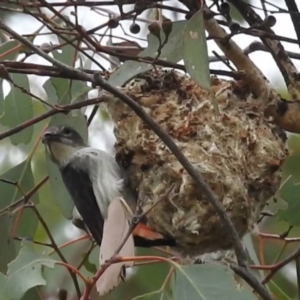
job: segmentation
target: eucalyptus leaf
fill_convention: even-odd
[[[27,291],[21,299],[22,300],[41,300],[40,296],[36,287],[34,287],[28,290]]]
[[[193,15],[191,19],[187,23],[184,31],[183,40],[183,57],[186,70],[194,81],[199,84],[202,88],[210,89],[210,79],[209,60],[205,32],[205,28],[203,18],[203,12],[204,11],[200,10]]]
[[[260,263],[258,259],[257,254],[255,250],[252,238],[251,233],[247,233],[243,238],[243,243],[245,246],[247,251],[249,263],[252,264],[256,265],[260,265]],[[264,272],[261,270],[251,270],[252,273],[256,276],[258,280],[261,280],[263,277],[264,279]]]
[[[47,95],[47,101],[52,104],[57,104],[59,101],[58,95],[56,90],[52,82],[52,79],[54,78],[49,78],[43,85],[43,87]]]
[[[287,143],[290,155],[300,155],[300,135],[298,134],[290,134],[290,136],[288,138]]]
[[[299,182],[297,183],[294,181],[292,176],[289,176],[282,185],[279,192],[280,197],[287,203],[287,208],[284,210],[278,210],[277,215],[277,216],[279,220],[283,220],[289,223],[289,225],[294,226],[300,226],[300,220],[299,216],[300,206],[300,184]]]
[[[11,89],[9,93],[5,98],[4,103],[4,113],[0,119],[1,124],[10,128],[12,128],[26,121],[30,120],[33,116],[33,105],[31,97],[27,94],[11,84]],[[20,132],[10,136],[11,141],[13,145],[18,145],[22,143],[27,144],[30,142],[33,134],[33,126],[29,126]],[[30,91],[29,85],[29,81],[27,75],[21,74],[10,74],[10,77],[15,84],[24,88],[25,90]]]
[[[72,88],[72,80],[65,79],[59,78],[50,78],[51,82],[56,91],[56,94],[58,101],[59,104],[67,104],[71,102],[72,98],[72,93],[70,92]],[[67,43],[67,45],[66,42],[62,37],[58,37],[60,45],[61,44],[65,44],[65,45],[58,50],[53,50],[52,53],[55,59],[62,62],[67,65],[73,67],[75,64],[77,57],[76,55],[77,51],[75,47]],[[62,35],[65,39],[70,40],[72,39],[72,36],[66,35]],[[77,80],[76,83],[74,84],[77,84]]]
[[[21,43],[15,40],[11,40],[6,42],[5,42],[1,44],[0,49],[0,54],[2,54],[10,50],[11,50],[16,47]],[[2,59],[7,60],[15,60],[19,54],[19,50],[17,51],[11,52],[11,53],[7,55]]]
[[[170,293],[170,292],[164,289],[162,290],[158,290],[145,294],[138,296],[131,300],[173,300],[173,298]]]
[[[71,102],[72,103],[80,102],[85,100],[87,96],[88,92],[92,90],[92,87],[88,86],[87,84],[80,81],[73,81],[72,87],[71,90],[72,91]]]
[[[3,299],[20,300],[25,293],[31,288],[37,286],[46,285],[46,282],[42,275],[42,265],[53,269],[56,261],[45,255],[39,254],[34,251],[31,243],[24,243],[18,256],[15,260],[8,265],[8,271],[6,277],[0,276],[0,294]]]
[[[63,183],[60,172],[57,167],[50,159],[46,154],[46,163],[50,181],[51,189],[57,204],[59,207],[63,215],[68,219],[72,219],[73,213],[73,209],[74,205],[72,200],[66,188]],[[85,141],[89,140],[88,139],[88,132],[86,120],[84,115],[77,111],[79,113],[76,117],[69,114],[68,115],[62,114],[58,114],[52,117],[49,126],[57,125],[59,124],[63,124],[71,126],[80,133]]]
[[[277,298],[275,299],[286,300],[291,300],[294,298],[290,298],[277,284],[274,280],[270,280],[268,284],[268,286],[272,291],[272,292]]]
[[[23,197],[22,191],[26,193],[33,189],[35,185],[33,174],[31,168],[31,160],[26,160],[0,175],[0,179],[5,179],[12,182],[17,182],[22,192],[17,187],[14,185],[4,182],[0,182],[0,210],[4,209],[15,201]],[[16,215],[4,214],[0,215],[0,237],[1,241],[0,254],[0,271],[5,272],[7,267],[7,263],[14,259],[20,246],[20,243],[13,240],[11,236],[12,229],[16,220]],[[16,233],[17,236],[24,237],[33,237],[37,229],[38,221],[33,211],[28,209],[24,209],[21,218],[19,221]],[[37,204],[39,202],[39,198],[36,192],[30,199],[33,203]]]
[[[185,26],[187,21],[175,21],[173,23],[172,30],[169,36],[169,39],[166,45],[161,49],[161,53],[159,59],[165,60],[171,62],[176,63],[183,58],[182,50],[183,44],[183,35]],[[153,64],[144,63],[136,61],[127,61],[113,72],[108,81],[115,86],[121,86],[139,74],[147,71],[153,68]],[[148,34],[147,38],[148,42],[148,46],[146,49],[139,53],[138,57],[147,57],[156,58],[159,45],[158,39],[154,36],[152,34]],[[163,32],[161,38],[163,42],[164,40]]]
[[[218,299],[227,300],[257,300],[257,298],[253,295],[249,289],[245,289],[235,281],[233,271],[224,265],[210,264],[201,264],[203,265],[182,266],[178,266],[172,277],[172,282],[173,300],[214,300]]]
[[[287,178],[288,176],[292,176],[295,183],[300,183],[300,154],[293,154],[295,155],[291,155],[285,158],[285,160],[282,166],[283,178]]]

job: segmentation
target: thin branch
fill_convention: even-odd
[[[31,208],[34,212],[45,231],[50,240],[51,244],[53,248],[64,263],[68,264],[67,260],[66,260],[56,243],[55,240],[52,235],[48,226],[41,215],[36,207],[32,204],[26,204],[26,208],[27,207]],[[71,277],[72,277],[77,295],[78,299],[79,297],[80,299],[81,293],[76,275],[69,269],[68,270],[69,272]]]
[[[97,104],[106,100],[105,96],[104,96],[100,98],[95,98],[75,103],[66,105],[59,106],[59,110],[57,109],[52,109],[43,114],[24,122],[20,124],[15,127],[8,130],[0,134],[0,140],[1,140],[19,132],[30,126],[31,126],[47,118],[57,114],[62,113],[66,114],[70,111],[76,109],[77,109],[91,105]]]
[[[300,16],[298,8],[296,2],[293,0],[285,0],[286,5],[290,14],[291,19],[293,23],[295,32],[296,33],[299,47],[300,47]]]
[[[297,78],[298,72],[290,58],[289,58],[282,45],[278,40],[272,40],[264,37],[260,37],[262,41],[269,50],[273,57],[277,65],[283,76],[289,91],[294,100],[298,98],[298,92],[300,89],[300,82]],[[246,3],[242,1],[238,0],[229,0],[229,2],[233,4],[249,24],[251,26],[258,26],[267,33],[274,34],[273,30],[266,24],[263,21],[257,13]]]
[[[30,199],[43,185],[48,179],[48,176],[46,176],[33,188],[27,193],[25,194],[19,199],[15,201],[11,204],[4,208],[0,210],[0,217],[3,213],[7,213],[20,207],[21,206],[25,205]],[[8,181],[4,179],[0,179],[1,181],[6,182]]]

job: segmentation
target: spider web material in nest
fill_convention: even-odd
[[[188,76],[175,71],[166,71],[159,69],[150,71],[130,81],[122,90],[142,106],[146,112],[168,132],[183,153],[201,174],[221,202],[241,237],[250,229],[267,201],[278,189],[281,178],[280,166],[287,153],[285,142],[285,133],[263,117],[262,100],[254,98],[247,88],[246,83],[211,78],[211,85],[220,109],[220,114],[215,112],[208,92],[197,85]],[[108,111],[115,123],[115,129],[117,158],[128,171],[132,187],[138,191],[141,206],[145,209],[162,195],[173,183],[177,187],[170,197],[159,204],[147,215],[150,226],[165,235],[174,237],[178,245],[177,250],[188,255],[197,255],[231,248],[231,242],[216,212],[181,165],[164,144],[143,122],[131,109],[119,100],[106,103]]]

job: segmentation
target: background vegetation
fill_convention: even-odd
[[[203,85],[207,74],[205,68],[212,74],[223,77],[236,78],[241,70],[231,66],[213,41],[213,37],[208,37],[208,57],[206,50],[202,10],[196,9],[203,7],[202,1],[133,1],[124,0],[124,15],[120,14],[118,5],[123,1],[51,1],[39,0],[31,1],[8,0],[0,2],[0,77],[1,173],[0,180],[0,299],[6,300],[31,299],[79,299],[69,269],[56,261],[64,261],[78,269],[84,277],[92,277],[98,269],[98,247],[93,247],[83,232],[74,227],[70,220],[73,210],[72,203],[57,175],[57,171],[46,159],[40,137],[46,125],[65,121],[82,130],[87,139],[85,114],[90,121],[94,117],[89,128],[89,137],[92,145],[113,152],[114,139],[112,134],[113,124],[105,112],[95,109],[98,100],[97,91],[89,78],[98,72],[114,86],[120,86],[141,71],[143,61],[148,61],[152,65],[183,69],[183,65],[187,66],[179,45],[187,25],[202,33],[203,38],[198,45],[187,45],[192,51],[188,55],[204,70],[197,80]],[[300,249],[299,184],[300,141],[297,133],[289,136],[288,143],[291,155],[285,162],[283,172],[284,181],[279,194],[277,207],[267,208],[276,215],[263,219],[256,234],[246,236],[244,240],[249,256],[249,263],[258,282],[263,281],[274,299],[300,299],[299,284],[300,269],[299,262]],[[206,1],[218,22],[235,42],[253,59],[284,98],[291,99],[291,90],[286,88],[286,81],[272,51],[266,46],[265,39],[281,42],[296,67],[300,56],[300,26],[299,1],[216,1]],[[242,292],[236,293],[233,272],[220,266],[204,265],[178,268],[175,276],[172,272],[174,267],[166,262],[134,267],[129,279],[104,299],[256,299],[249,287],[244,287]],[[268,30],[258,21],[253,25],[243,14],[243,7],[239,3],[246,4],[254,15],[260,16]],[[164,24],[164,39],[158,40],[153,24]],[[138,255],[163,255],[157,250],[139,250]],[[110,71],[123,64],[117,75],[110,77]],[[86,285],[78,276],[79,291],[83,291]],[[192,23],[191,18],[194,13],[198,14]],[[57,61],[69,66],[69,71]],[[211,287],[212,277],[217,286]],[[80,71],[71,73],[73,67]],[[281,30],[288,25],[290,30]],[[158,47],[162,53],[157,56]],[[79,76],[86,74],[86,80]],[[272,26],[275,32],[268,31]],[[165,25],[171,20],[172,25]]]

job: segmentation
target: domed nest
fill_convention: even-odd
[[[212,78],[211,83],[220,112],[215,111],[208,92],[204,90],[186,75],[175,71],[156,69],[140,75],[128,83],[123,90],[145,109],[147,113],[167,131],[184,154],[205,179],[221,202],[241,237],[249,230],[258,217],[267,200],[275,193],[279,186],[281,178],[280,166],[287,153],[285,142],[286,136],[282,130],[264,118],[262,101],[255,99],[248,89],[246,83]],[[161,201],[147,216],[150,226],[166,236],[174,237],[178,245],[177,250],[186,255],[199,255],[216,251],[230,249],[232,245],[224,227],[215,211],[190,177],[164,144],[154,133],[133,111],[120,101],[112,101],[106,104],[108,111],[115,123],[115,128],[117,159],[128,172],[132,187],[138,191],[141,207],[144,209],[154,202],[174,183],[174,189],[166,200]]]

